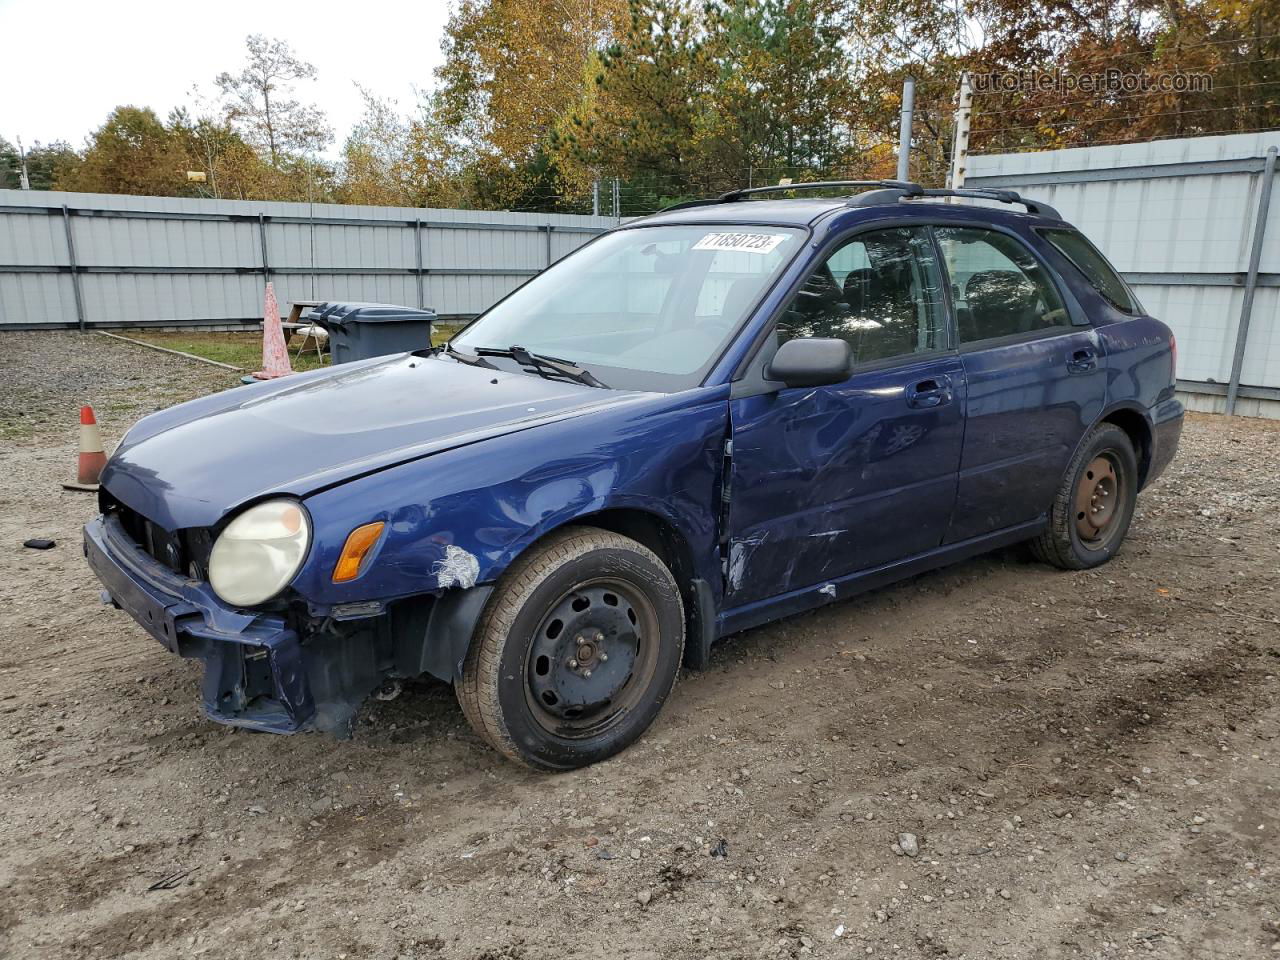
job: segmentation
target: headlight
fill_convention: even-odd
[[[225,528],[213,546],[209,561],[209,578],[212,589],[227,603],[238,606],[251,606],[268,600],[285,587],[298,571],[306,555],[310,537],[309,518],[297,501],[279,499],[265,502],[245,510]]]

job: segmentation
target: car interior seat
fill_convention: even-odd
[[[914,305],[912,301],[912,276],[909,265],[887,249],[872,261],[879,260],[879,265],[851,271],[845,280],[843,293],[853,315],[859,321],[853,341],[855,361],[862,362],[914,352],[917,337]]]
[[[973,274],[966,283],[965,294],[967,309],[959,314],[961,341],[970,341],[1027,332],[1036,328],[1038,319],[1036,308],[1037,292],[1033,283],[1021,272],[1009,270],[989,270]]]
[[[733,281],[726,292],[718,317],[710,318],[710,324],[716,328],[726,330],[737,323],[742,319],[761,287],[760,281],[750,277],[743,277]]]

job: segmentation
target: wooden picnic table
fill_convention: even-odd
[[[287,346],[294,331],[302,327],[311,325],[301,323],[301,316],[304,310],[318,306],[325,301],[310,301],[299,300],[292,301],[288,321],[281,321]]]

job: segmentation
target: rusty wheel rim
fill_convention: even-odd
[[[1076,531],[1081,541],[1094,546],[1104,544],[1115,528],[1115,522],[1121,511],[1124,489],[1124,478],[1117,460],[1105,451],[1092,460],[1081,473],[1075,496],[1075,521]]]

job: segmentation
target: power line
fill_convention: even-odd
[[[1171,111],[1151,114],[1135,114],[1076,121],[1069,120],[1055,121],[1047,121],[1040,124],[1018,125],[990,130],[978,130],[974,133],[989,135],[1020,130],[1037,130],[1047,126],[1086,126],[1104,123],[1112,123],[1130,120],[1142,120],[1173,116],[1232,111],[1241,111],[1256,107],[1275,107],[1280,105],[1268,102],[1261,102],[1221,107]]]
[[[1179,45],[1175,48],[1165,48],[1163,52],[1172,52],[1181,53],[1216,46],[1235,44],[1239,45],[1248,44],[1254,44],[1269,40],[1280,39],[1280,33],[1273,34],[1202,41],[1192,44]],[[1159,51],[1142,49],[1136,49],[1116,53],[1098,54],[1072,61],[1074,65],[1094,62],[1102,62],[1137,55],[1150,55]]]
[[[972,155],[992,156],[1004,153],[1039,152],[1067,149],[1082,149],[1094,146],[1145,143],[1188,138],[1186,134],[1158,134],[1149,137],[1133,138],[1120,138],[1091,140],[1086,143],[1069,144],[1062,146],[1031,145],[1018,147],[1002,148],[988,152],[984,151],[971,151]],[[1240,129],[1228,131],[1233,134],[1262,133],[1274,133],[1277,129],[1273,126]]]
[[[1250,87],[1280,84],[1280,78],[1277,79],[1229,85],[1195,93],[1156,90],[1139,93],[1114,96],[1103,96],[1072,101],[1030,104],[998,110],[983,110],[978,116],[985,117],[1031,110],[1055,110],[1083,104],[1099,104],[1145,97],[1177,95],[1210,95],[1219,94],[1225,91]]]

